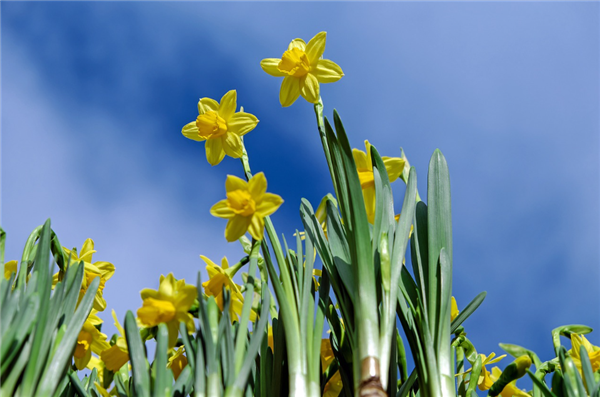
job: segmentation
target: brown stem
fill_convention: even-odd
[[[361,363],[361,377],[358,392],[358,397],[388,397],[387,392],[383,389],[380,378],[380,369],[379,360],[374,357],[365,357]]]

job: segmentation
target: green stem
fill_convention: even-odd
[[[320,137],[323,148],[330,173],[332,182],[334,186],[334,191],[337,191],[337,183],[334,172],[330,154],[329,148],[326,137],[324,123],[323,110],[324,108],[322,99],[320,96],[319,102],[314,105],[314,109],[316,116],[317,120],[317,124]]]

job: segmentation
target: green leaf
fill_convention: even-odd
[[[528,374],[532,380],[534,385],[535,386],[540,390],[545,397],[559,397],[551,391],[546,384],[546,383],[539,379],[528,369],[527,370]]]
[[[127,311],[124,324],[125,331],[129,354],[132,367],[132,376],[135,393],[139,396],[150,396],[150,386],[149,365],[146,357],[144,344],[141,339],[134,315],[131,311]]]
[[[167,367],[167,352],[169,335],[167,325],[161,322],[158,326],[157,339],[157,344],[155,354],[155,359],[152,365],[152,373],[154,381],[153,384],[153,397],[164,397],[171,394],[172,375],[169,373],[171,372]]]
[[[592,370],[592,366],[590,360],[589,355],[586,349],[582,344],[580,347],[580,356],[582,368],[583,375],[583,379],[586,389],[590,394],[594,390],[596,386],[596,382],[594,378],[594,371]]]
[[[451,334],[455,333],[465,320],[472,315],[478,307],[482,304],[487,294],[485,291],[478,294],[456,317],[451,324]]]

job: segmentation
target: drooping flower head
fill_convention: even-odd
[[[96,310],[92,310],[79,333],[74,353],[73,353],[75,365],[79,371],[86,368],[92,356],[92,352],[98,354],[111,347],[106,340],[107,336],[99,331],[96,326],[101,324],[102,320],[96,315],[97,311]]]
[[[108,349],[101,353],[100,357],[106,368],[114,372],[118,371],[123,365],[129,361],[129,353],[124,330],[119,321],[114,310],[112,310],[112,315],[114,320],[114,324],[121,336],[117,337],[116,343]]]
[[[242,311],[244,298],[241,292],[241,287],[234,282],[232,278],[240,267],[241,261],[239,265],[230,268],[226,257],[222,257],[221,266],[219,266],[205,256],[201,255],[201,257],[207,265],[206,268],[210,279],[202,284],[202,285],[207,296],[214,296],[217,304],[221,311],[224,309],[224,303],[223,290],[224,288],[230,292],[231,300],[229,310],[231,321],[237,321]],[[256,319],[256,312],[251,309],[250,320],[253,321]]]
[[[93,308],[98,311],[103,311],[106,307],[106,302],[103,296],[103,292],[106,281],[110,279],[114,274],[115,270],[115,266],[111,263],[102,261],[92,262],[92,255],[97,252],[94,249],[94,241],[89,238],[84,242],[79,254],[76,249],[70,250],[64,247],[62,248],[70,259],[71,265],[84,261],[84,275],[79,296],[79,301],[83,298],[89,286],[95,278],[99,277],[100,281],[99,286],[94,299]],[[53,286],[63,279],[64,273],[62,270],[53,275]]]
[[[375,189],[373,167],[371,157],[371,144],[365,139],[366,153],[357,149],[353,149],[353,155],[362,189],[368,219],[370,223],[374,223],[375,213]],[[405,161],[400,158],[382,157],[388,176],[390,182],[394,182],[401,175],[405,165]]]
[[[262,240],[264,232],[264,218],[275,212],[283,202],[282,198],[276,194],[266,193],[267,183],[266,178],[262,172],[255,175],[247,182],[233,175],[228,175],[226,182],[226,189],[227,199],[221,200],[212,207],[210,211],[213,216],[229,219],[225,230],[225,236],[228,242],[236,241],[248,231],[255,240]]]
[[[159,289],[157,290],[145,289],[141,291],[141,296],[143,300],[143,306],[137,311],[137,315],[142,325],[148,327],[152,327],[156,326],[160,323],[166,323],[169,333],[169,347],[173,347],[176,343],[180,322],[185,322],[189,332],[193,332],[195,328],[192,315],[188,311],[197,296],[197,290],[195,286],[185,284],[185,280],[176,280],[171,272],[167,276],[161,275]]]
[[[269,58],[261,60],[261,67],[267,73],[276,77],[284,77],[280,91],[280,102],[282,106],[287,107],[294,103],[300,95],[311,103],[318,103],[320,96],[320,83],[329,83],[337,81],[344,75],[341,68],[335,63],[322,57],[325,49],[326,39],[326,32],[321,32],[316,35],[306,44],[304,40],[297,38],[293,40],[280,58]]]
[[[198,103],[198,109],[199,115],[196,120],[189,123],[183,127],[182,133],[185,137],[197,141],[205,141],[206,156],[209,163],[213,166],[220,163],[225,155],[235,158],[240,158],[243,153],[243,145],[240,137],[248,133],[256,127],[258,120],[254,115],[241,111],[236,113],[236,106],[237,94],[235,90],[231,90],[224,95],[219,104],[215,99],[201,98]]]

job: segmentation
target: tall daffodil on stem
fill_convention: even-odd
[[[267,73],[276,77],[284,77],[280,91],[280,104],[285,107],[292,105],[300,95],[309,102],[315,104],[319,102],[320,94],[320,83],[329,83],[337,81],[344,75],[341,68],[333,61],[322,58],[325,49],[326,37],[326,32],[320,32],[307,43],[299,38],[294,39],[280,58],[269,58],[261,60],[261,67]]]
[[[196,141],[205,141],[206,156],[209,163],[214,166],[220,163],[226,155],[235,158],[240,158],[244,152],[241,137],[254,129],[259,120],[252,114],[241,111],[236,113],[237,94],[235,90],[231,90],[222,97],[220,103],[210,98],[201,98],[198,103],[198,110],[199,114],[196,120],[185,125],[182,130],[183,136]]]
[[[262,172],[257,174],[247,182],[233,175],[228,175],[225,186],[226,188],[227,199],[220,201],[213,206],[210,211],[213,216],[229,219],[224,233],[227,241],[231,242],[235,241],[241,237],[248,231],[255,240],[262,240],[264,233],[264,218],[275,212],[283,202],[282,198],[276,194],[266,193],[267,181]]]

